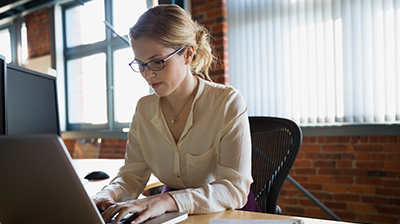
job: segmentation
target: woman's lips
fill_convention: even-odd
[[[159,83],[152,83],[151,86],[154,90],[155,89],[159,87],[160,85],[161,87],[162,82],[157,82]]]

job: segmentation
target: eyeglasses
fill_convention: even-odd
[[[136,72],[140,73],[144,71],[146,65],[150,70],[155,71],[159,71],[165,68],[165,62],[183,49],[185,48],[183,47],[181,47],[171,54],[165,59],[161,60],[156,60],[145,63],[139,62],[141,61],[134,60],[130,63],[129,64],[129,65],[134,72]]]

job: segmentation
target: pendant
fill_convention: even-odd
[[[180,120],[175,116],[171,118],[173,119],[171,120],[173,124],[174,123],[178,123]]]

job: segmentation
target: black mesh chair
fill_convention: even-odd
[[[252,170],[253,182],[251,189],[263,213],[280,214],[282,213],[280,208],[277,204],[278,198],[282,187],[296,158],[301,145],[302,137],[302,132],[298,125],[292,121],[287,119],[272,117],[249,117],[250,126],[252,141]]]

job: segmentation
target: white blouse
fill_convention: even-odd
[[[200,78],[199,87],[193,103],[183,133],[176,144],[161,110],[159,97],[154,94],[146,96],[139,100],[136,111],[131,124],[126,150],[125,163],[118,174],[105,189],[112,190],[116,196],[116,201],[131,200],[137,198],[144,188],[152,172],[163,184],[175,189],[182,189],[169,192],[177,203],[179,210],[192,214],[207,213],[240,208],[246,204],[252,181],[251,172],[251,139],[246,105],[240,92],[231,87],[206,81]]]

